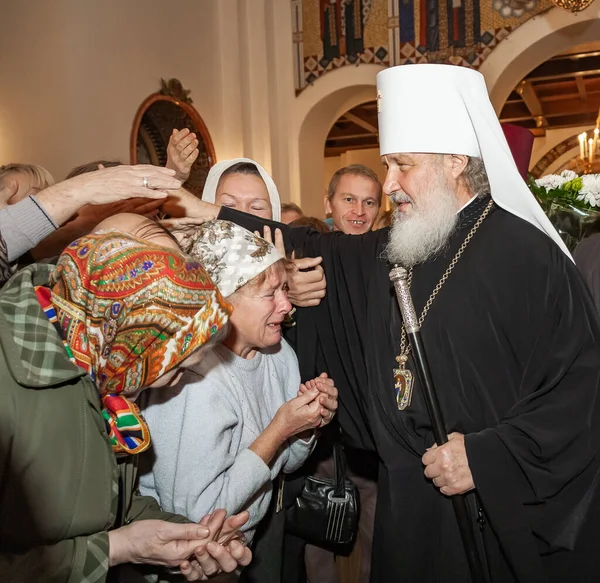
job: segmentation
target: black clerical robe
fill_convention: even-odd
[[[484,543],[492,582],[593,581],[600,572],[600,504],[595,494],[600,465],[600,331],[594,305],[575,266],[549,237],[524,221],[494,205],[434,301],[422,327],[422,335],[449,432],[462,432],[482,514],[475,527]],[[308,379],[324,369],[333,377],[340,392],[339,422],[356,442],[375,449],[381,459],[372,569],[372,582],[468,582],[470,578],[451,502],[424,477],[421,457],[434,440],[418,381],[408,410],[397,410],[393,374],[400,341],[400,314],[389,278],[389,266],[381,256],[389,231],[385,229],[360,236],[322,233],[278,224],[288,245],[302,256],[322,256],[327,280],[327,296],[318,307],[297,310],[298,354],[303,376]],[[445,251],[434,259],[414,268],[412,294],[418,314],[489,199],[476,199],[461,212],[458,227]],[[218,216],[254,230],[269,222],[224,208]]]

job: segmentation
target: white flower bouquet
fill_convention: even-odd
[[[529,187],[569,248],[573,249],[579,241],[589,234],[591,225],[600,219],[600,174],[592,174],[578,176],[574,171],[566,170],[559,175],[548,175],[536,180],[530,177]]]
[[[590,174],[579,176],[574,171],[566,170],[559,175],[548,175],[536,180],[530,179],[529,186],[533,193],[544,207],[544,202],[564,203],[583,210],[600,210],[600,174]]]

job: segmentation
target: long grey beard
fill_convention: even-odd
[[[410,217],[406,216],[398,210],[394,211],[393,219],[385,252],[389,262],[399,264],[405,267],[411,267],[434,257],[444,249],[456,227],[458,218],[458,205],[455,194],[445,189],[443,196],[429,197],[428,203],[421,208],[414,211]]]

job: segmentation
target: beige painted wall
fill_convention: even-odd
[[[282,182],[281,195],[289,200],[289,116],[295,99],[292,68],[291,21],[288,4],[273,0],[180,0],[175,5],[161,0],[100,0],[96,2],[75,2],[71,0],[12,2],[2,2],[2,30],[0,49],[0,162],[25,161],[44,165],[59,179],[74,165],[104,157],[129,161],[129,141],[133,118],[142,101],[159,88],[160,78],[178,77],[188,90],[213,139],[218,161],[243,155],[257,159]]]
[[[380,153],[378,148],[370,148],[372,149],[351,150],[345,153],[343,164],[344,166],[352,164],[362,164],[372,169],[377,175],[382,185],[385,180],[386,174],[386,170],[381,161]]]
[[[162,0],[104,0],[100,2],[75,2],[67,0],[30,0],[26,2],[3,2],[0,49],[0,162],[24,161],[42,164],[58,177],[62,177],[72,166],[101,157],[129,160],[129,137],[134,115],[143,99],[158,89],[160,77],[178,77],[192,92],[195,105],[202,115],[219,151],[222,147],[221,116],[218,58],[218,36],[216,3],[209,0],[179,0],[177,7]],[[186,14],[186,21],[195,23],[191,29],[176,14]]]

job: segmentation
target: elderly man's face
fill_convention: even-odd
[[[462,205],[463,194],[459,187],[457,171],[449,157],[431,154],[391,154],[383,157],[383,163],[389,168],[383,188],[384,192],[396,206],[393,215],[393,223],[388,242],[387,253],[389,260],[408,267],[424,261],[442,249],[456,225],[457,213]]]
[[[442,156],[431,154],[393,154],[382,157],[382,162],[387,168],[387,175],[383,187],[383,191],[396,206],[396,210],[406,216],[411,216],[421,206],[426,203],[425,199],[436,194],[431,188],[434,182],[439,183],[443,173]]]

